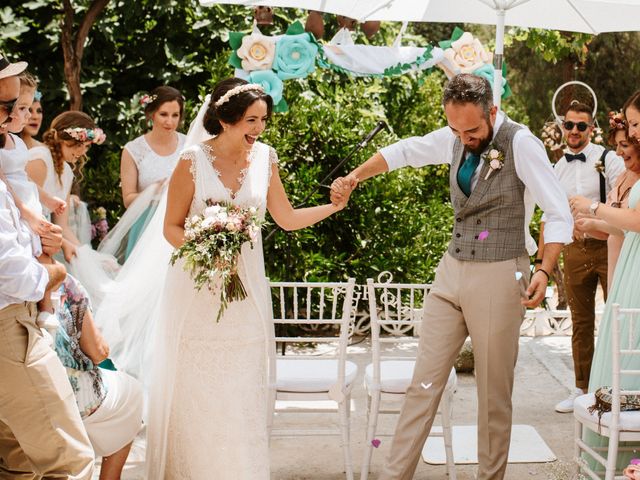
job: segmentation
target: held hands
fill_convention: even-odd
[[[53,224],[46,220],[42,215],[38,215],[29,208],[23,208],[21,212],[21,217],[26,221],[33,233],[41,237],[47,233],[50,229]]]
[[[40,235],[42,245],[43,253],[52,256],[56,253],[60,251],[62,244],[62,229],[60,226],[53,224],[49,224],[48,229],[45,233],[41,234]]]
[[[589,213],[589,208],[593,201],[583,196],[577,195],[569,198],[569,203],[571,210],[572,215],[576,218],[579,214],[588,215]]]
[[[354,175],[350,174],[345,177],[340,177],[335,180],[334,181],[331,186],[331,202],[336,206],[340,208],[345,208],[351,194],[358,184],[358,179]]]

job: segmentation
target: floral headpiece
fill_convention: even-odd
[[[214,107],[219,107],[224,104],[228,102],[230,98],[238,94],[248,91],[258,91],[264,93],[264,89],[261,85],[250,83],[248,84],[240,85],[231,89],[228,91],[214,103]]]
[[[34,94],[34,102],[40,102],[42,98],[42,92],[38,90],[36,90]]]
[[[151,95],[145,94],[140,98],[139,102],[142,107],[145,108],[151,103],[155,101],[157,99],[157,95]]]
[[[621,112],[610,111],[608,114],[610,128],[614,130],[627,130],[627,124],[626,120],[624,116]]]
[[[69,128],[62,130],[70,136],[75,140],[81,142],[85,142],[89,141],[95,144],[99,145],[103,143],[106,139],[106,135],[101,128],[96,128],[90,129],[79,127],[75,127],[73,128]]]

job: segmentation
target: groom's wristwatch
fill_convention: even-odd
[[[597,201],[591,204],[589,208],[589,211],[592,216],[596,216],[596,212],[600,205],[600,203],[601,202]]]

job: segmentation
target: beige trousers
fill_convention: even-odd
[[[471,337],[474,351],[478,401],[478,453],[479,465],[477,478],[481,480],[498,480],[504,477],[507,463],[512,421],[511,395],[518,352],[519,333],[524,313],[518,283],[515,279],[515,271],[521,271],[528,279],[529,259],[525,257],[499,262],[481,262],[459,261],[446,253],[439,264],[432,289],[425,303],[425,310],[414,375],[399,418],[389,456],[380,479],[387,480],[412,480],[424,444],[429,433],[451,368],[467,336]],[[433,385],[425,390],[420,383]]]
[[[0,479],[90,479],[93,473],[94,455],[80,416],[66,372],[56,354],[46,343],[39,328],[35,326],[36,304],[15,304],[0,310]]]

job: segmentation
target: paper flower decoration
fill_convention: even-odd
[[[274,106],[278,105],[283,100],[283,88],[284,86],[282,80],[271,70],[258,70],[250,73],[249,78],[249,82],[261,85],[266,93],[272,97]]]
[[[494,82],[494,67],[489,64],[484,64],[479,68],[471,73],[484,77],[488,80],[492,87]],[[511,90],[507,83],[505,71],[506,71],[506,64],[503,64],[503,72],[502,85],[501,98],[508,98],[511,94]]]
[[[296,78],[303,78],[315,70],[315,59],[318,52],[318,45],[312,41],[309,34],[305,32],[300,34],[288,34],[280,37],[276,45],[276,54],[272,69],[276,71],[279,78],[285,80]]]
[[[270,70],[275,56],[276,46],[274,39],[266,36],[258,31],[255,31],[249,35],[243,36],[241,45],[236,52],[241,61],[242,68],[247,71],[264,70]]]
[[[492,62],[492,54],[488,53],[480,41],[468,32],[464,32],[460,29],[456,28],[450,41],[440,42],[441,48],[445,49],[444,52],[445,59],[440,65],[443,69],[449,78],[460,73],[472,73],[483,65]]]

